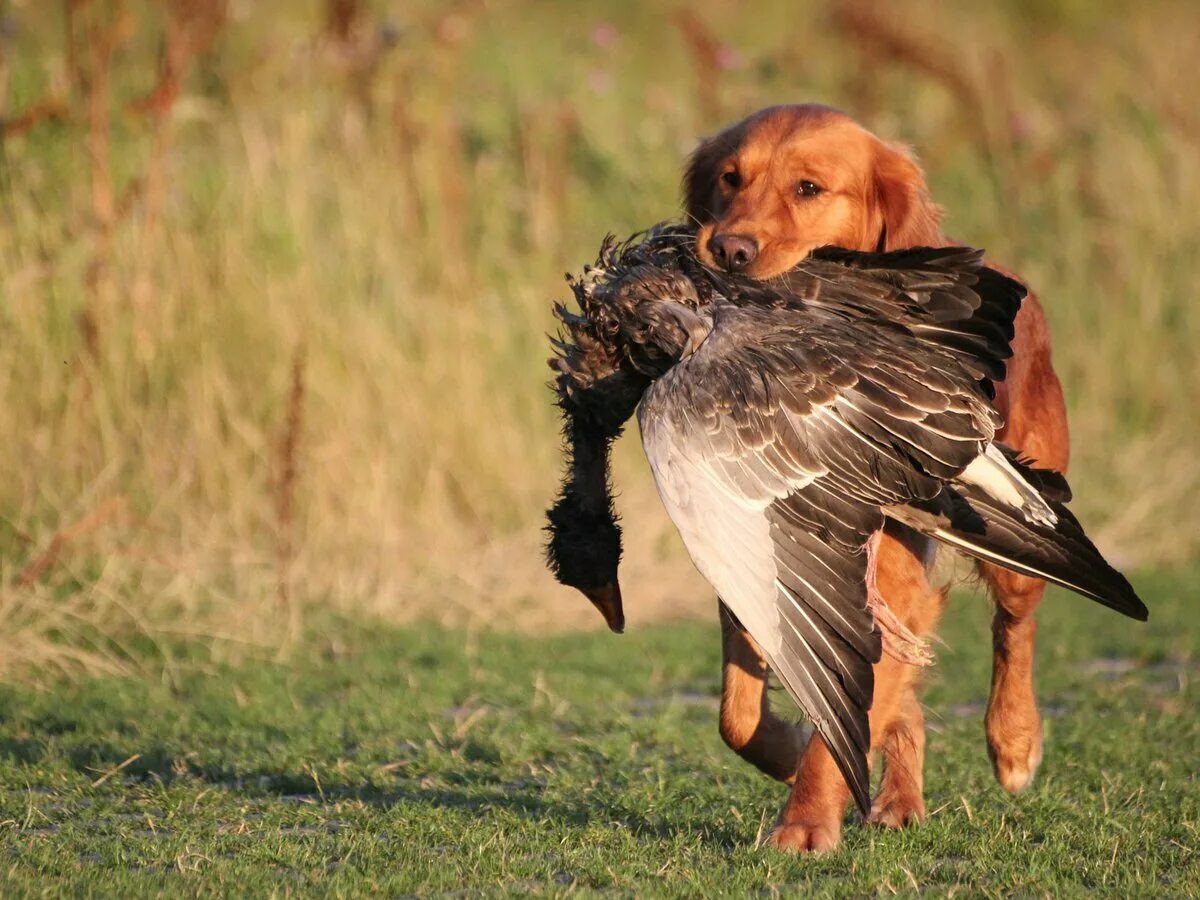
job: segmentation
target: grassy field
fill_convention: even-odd
[[[0,893],[559,892],[614,889],[623,893],[878,892],[1200,895],[1200,733],[1197,716],[1200,495],[1200,125],[1192,82],[1200,20],[1192,0],[1004,2],[795,0],[754,4],[573,4],[526,0],[254,4],[237,0],[0,0]],[[801,861],[754,849],[784,793],[734,759],[716,737],[717,640],[713,599],[682,553],[631,439],[616,449],[628,551],[624,572],[631,635],[614,639],[585,601],[553,584],[541,561],[542,511],[557,486],[559,442],[545,369],[551,300],[565,297],[562,273],[591,260],[605,232],[627,233],[676,213],[680,164],[702,136],[766,104],[826,101],[919,152],[952,233],[1024,275],[1045,303],[1071,411],[1075,510],[1112,560],[1140,574],[1152,621],[1138,627],[1058,593],[1046,608],[1039,659],[1048,741],[1042,776],[1027,796],[1005,797],[992,782],[981,735],[989,646],[984,600],[961,596],[949,615],[930,691],[929,824],[900,834],[851,828],[839,853]]]
[[[599,890],[635,895],[960,893],[965,896],[1196,895],[1200,890],[1200,720],[1200,637],[1193,626],[1196,596],[1189,578],[1137,578],[1153,613],[1147,626],[1134,625],[1076,597],[1054,591],[1044,608],[1039,681],[1047,726],[1046,758],[1035,786],[1019,797],[1005,796],[992,779],[983,743],[982,710],[988,684],[987,609],[980,597],[961,592],[951,603],[937,665],[929,677],[928,823],[900,833],[848,827],[842,848],[825,857],[797,859],[754,847],[783,801],[784,790],[737,760],[716,736],[718,637],[715,622],[636,628],[626,636],[582,634],[537,637],[421,626],[402,629],[329,621],[304,638],[302,661],[284,667],[264,659],[200,670],[181,643],[163,680],[106,677],[47,689],[0,689],[0,889],[8,896],[37,893],[174,894],[550,893]]]
[[[818,99],[848,109],[885,137],[911,142],[923,159],[954,236],[986,247],[1039,290],[1055,332],[1055,358],[1071,403],[1077,511],[1104,549],[1123,565],[1189,565],[1200,553],[1200,424],[1200,306],[1194,302],[1200,235],[1200,124],[1186,78],[1200,35],[1194,4],[1169,0],[1134,4],[901,2],[877,7],[853,1],[760,3],[751,17],[715,0],[674,7],[621,1],[594,7],[522,1],[390,4],[334,0],[272,7],[215,0],[96,0],[59,4],[9,0],[0,32],[0,435],[0,676],[136,671],[178,635],[208,635],[219,659],[249,644],[285,652],[311,610],[484,625],[498,618],[532,629],[594,626],[591,616],[547,578],[539,558],[540,516],[556,485],[558,437],[545,383],[550,300],[565,296],[562,273],[591,259],[604,232],[626,233],[676,213],[680,164],[701,136],[769,102]],[[709,611],[709,602],[660,510],[631,441],[617,460],[630,546],[627,576],[647,586],[642,615],[663,620]]]

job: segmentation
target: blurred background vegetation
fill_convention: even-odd
[[[624,234],[676,213],[680,164],[701,136],[768,103],[815,100],[845,108],[881,135],[916,147],[954,235],[1020,272],[1041,295],[1054,329],[1056,362],[1070,401],[1077,511],[1116,563],[1149,568],[1185,564],[1200,556],[1200,310],[1200,111],[1193,94],[1200,16],[1193,2],[825,2],[555,3],[530,0],[402,4],[351,0],[263,5],[242,0],[7,0],[0,26],[0,675],[144,667],[173,635],[200,636],[220,655],[246,647],[286,654],[309,610],[531,628],[601,625],[587,603],[554,585],[541,564],[541,513],[557,482],[559,445],[544,363],[551,300],[566,295],[561,274],[591,259],[605,232]],[[631,621],[713,612],[711,595],[679,551],[631,440],[617,454],[629,548],[624,578]]]

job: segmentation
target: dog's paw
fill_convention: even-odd
[[[874,801],[867,820],[869,824],[881,827],[899,829],[911,824],[923,822],[926,813],[923,800],[919,795],[882,792]]]
[[[765,845],[787,853],[824,852],[836,848],[840,841],[840,823],[795,822],[775,826],[766,839]]]
[[[1022,733],[1001,736],[988,733],[988,748],[996,779],[1008,793],[1017,793],[1027,788],[1032,781],[1042,759],[1043,749],[1043,736],[1039,721],[1036,728],[1026,730]]]

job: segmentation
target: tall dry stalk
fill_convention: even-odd
[[[302,341],[294,349],[291,362],[289,391],[284,422],[276,443],[274,489],[276,582],[276,595],[279,612],[288,623],[285,642],[281,649],[281,654],[289,650],[299,633],[300,623],[299,609],[294,597],[293,584],[296,543],[296,494],[300,471],[300,454],[303,435],[306,388],[305,380],[306,362],[305,346]]]
[[[88,39],[87,34],[80,34],[84,27],[80,22],[81,15],[92,0],[64,0],[64,21],[67,77],[72,91],[76,93],[86,92],[87,78],[87,69],[80,44],[86,46]]]
[[[967,125],[966,132],[992,157],[1003,156],[1012,145],[1010,79],[995,67],[1003,61],[993,56],[989,61],[991,71],[973,72],[962,57],[949,46],[899,23],[886,12],[887,7],[864,0],[838,0],[833,9],[833,23],[860,52],[860,63],[851,82],[854,90],[864,105],[873,106],[881,79],[880,62],[886,61],[912,70],[941,85],[955,97]]]
[[[528,199],[531,245],[553,254],[562,238],[562,222],[565,215],[569,180],[569,155],[572,141],[577,138],[579,130],[578,114],[567,104],[559,104],[551,108],[539,107],[523,112],[519,120],[518,147]]]
[[[466,285],[471,271],[468,261],[470,211],[469,207],[470,175],[465,146],[463,123],[457,115],[448,115],[443,118],[436,137],[436,143],[439,149],[438,166],[438,177],[440,208],[439,242],[441,246],[441,258],[447,264],[439,266],[442,275],[453,288],[460,289]]]
[[[87,129],[86,146],[89,176],[92,254],[86,278],[88,302],[79,316],[79,327],[87,355],[93,361],[99,361],[105,319],[111,304],[112,288],[110,277],[113,231],[124,203],[119,204],[112,180],[111,140],[112,126],[111,91],[111,69],[114,55],[131,37],[135,23],[123,1],[66,0],[66,19],[68,46],[67,62],[69,79],[83,98]]]
[[[103,503],[87,515],[56,531],[47,545],[40,553],[24,565],[15,578],[14,583],[17,588],[29,588],[40,580],[58,561],[63,553],[72,542],[98,529],[122,513],[127,505],[124,497],[114,497]]]
[[[333,40],[340,43],[349,43],[364,16],[364,5],[362,0],[326,0],[324,28],[325,34]]]
[[[391,114],[392,143],[399,168],[399,180],[405,190],[405,202],[403,206],[404,226],[407,233],[418,234],[425,226],[426,218],[422,187],[422,180],[418,162],[424,131],[415,114],[414,87],[416,66],[402,67],[394,80]]]
[[[721,100],[722,75],[724,67],[721,63],[721,43],[707,24],[693,9],[684,7],[676,14],[675,23],[685,41],[693,66],[695,76],[696,106],[701,112],[704,127],[710,127],[722,121],[724,112]]]
[[[90,178],[91,213],[94,230],[94,250],[87,277],[90,296],[89,306],[82,312],[81,327],[90,356],[94,360],[99,358],[100,332],[110,290],[109,271],[112,236],[116,210],[111,174],[110,146],[109,73],[115,40],[111,27],[94,25],[89,38],[86,89],[88,135],[87,144]]]
[[[11,117],[6,116],[0,117],[0,140],[17,137],[25,134],[41,124],[55,122],[66,122],[69,117],[69,108],[66,100],[61,97],[51,95],[28,105],[22,111]]]
[[[130,102],[127,107],[133,112],[145,115],[150,121],[152,140],[144,178],[144,199],[142,215],[141,264],[133,288],[135,342],[142,360],[150,358],[152,337],[147,321],[153,286],[151,266],[159,247],[160,227],[167,191],[167,168],[173,136],[172,114],[188,71],[195,59],[208,52],[216,41],[226,21],[226,0],[174,0],[167,7],[166,25],[155,84],[148,93]]]
[[[392,29],[375,21],[362,0],[326,0],[323,26],[318,45],[323,52],[320,56],[337,71],[346,86],[350,102],[343,109],[343,132],[361,141],[363,125],[374,118],[377,81],[383,60],[395,42],[396,36]]]

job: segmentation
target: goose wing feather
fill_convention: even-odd
[[[860,807],[866,810],[868,795],[869,710],[873,691],[872,664],[880,658],[881,638],[867,604],[865,543],[883,525],[882,507],[937,496],[945,473],[958,474],[985,449],[999,423],[971,375],[952,355],[913,346],[916,338],[906,332],[875,329],[816,312],[721,305],[716,312],[714,330],[693,354],[653,383],[638,410],[642,439],[661,497],[698,568],[762,648],[774,671],[811,719],[838,762]]]
[[[919,341],[949,353],[976,378],[984,381],[984,391],[991,391],[988,380],[1003,380],[1011,350],[1015,316],[1027,291],[1021,284],[983,265],[983,251],[961,247],[917,248],[882,254],[868,254],[831,247],[818,249],[803,265],[779,278],[786,294],[856,319],[867,315],[890,321],[912,333]]]

